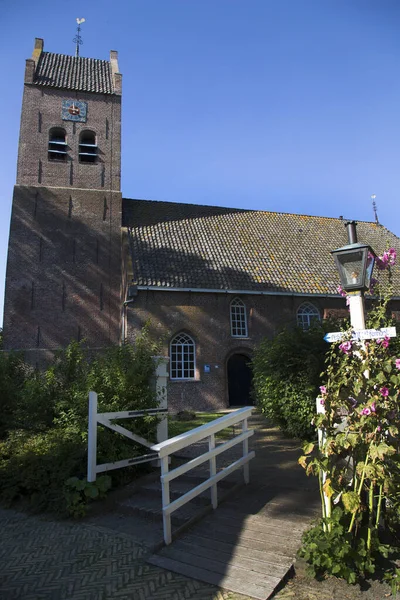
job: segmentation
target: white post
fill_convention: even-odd
[[[250,477],[249,474],[249,464],[248,462],[244,465],[243,469],[244,479],[245,484],[249,484]],[[248,438],[243,441],[243,456],[245,456],[248,454],[249,450],[248,442]],[[242,422],[242,432],[244,432],[248,431],[248,421],[249,420],[245,419]]]
[[[350,310],[350,317],[351,325],[354,330],[361,330],[365,329],[365,321],[364,300],[364,296],[362,292],[350,292],[349,295],[350,302],[349,306]]]
[[[217,509],[218,503],[217,484],[215,483],[210,487],[211,493],[211,500],[213,509]],[[216,458],[214,455],[209,461],[210,479],[216,476]],[[215,447],[215,434],[209,435],[209,451],[212,451]]]
[[[170,544],[172,540],[171,525],[171,515],[165,513],[165,509],[170,503],[170,487],[169,481],[165,481],[164,478],[168,473],[169,467],[169,458],[170,457],[166,456],[161,459],[161,475],[162,497],[163,521],[164,541],[166,545]]]
[[[168,374],[167,367],[169,358],[164,357],[154,357],[152,358],[158,362],[155,373],[156,379],[156,393],[160,408],[167,410],[168,406],[167,393],[167,384]],[[157,425],[157,443],[160,443],[168,439],[168,419],[166,414]]]
[[[89,405],[88,428],[88,459],[87,478],[88,482],[96,482],[97,451],[97,410],[98,400],[97,393],[93,391],[89,391]]]
[[[325,509],[325,516],[330,518],[331,514],[331,501],[330,499],[323,490],[323,497]],[[318,441],[320,450],[321,450],[326,440],[326,432],[322,428],[318,428]],[[322,400],[319,396],[316,400],[316,404],[317,414],[325,414],[325,409]],[[326,471],[322,471],[322,485],[324,485],[326,481],[327,475]]]

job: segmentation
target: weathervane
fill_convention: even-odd
[[[79,46],[84,43],[83,42],[83,41],[80,34],[81,28],[81,24],[86,21],[85,20],[84,18],[78,18],[76,19],[77,25],[77,35],[74,37],[73,42],[76,43],[76,57],[79,57]]]
[[[377,205],[375,201],[376,195],[377,194],[372,194],[371,197],[373,207],[375,218],[375,219],[376,224],[380,224],[379,223],[377,212]]]

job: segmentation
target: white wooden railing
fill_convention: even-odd
[[[97,464],[97,428],[98,424],[102,425],[112,430],[145,447],[150,449],[152,445],[151,442],[119,425],[113,423],[113,421],[123,419],[133,419],[145,416],[158,416],[162,418],[162,422],[167,420],[167,408],[162,408],[146,409],[134,411],[128,411],[101,413],[97,413],[98,402],[97,393],[90,391],[89,396],[88,444],[88,457],[87,478],[88,482],[95,482],[98,473],[106,472],[112,470],[147,462],[150,462],[158,459],[158,455],[154,452],[131,458],[102,464]],[[157,436],[158,441],[161,438]]]
[[[248,439],[253,435],[254,431],[248,429],[248,419],[253,411],[253,407],[246,407],[237,410],[208,424],[196,428],[158,444],[152,446],[151,450],[158,453],[161,465],[162,504],[163,516],[164,539],[166,546],[172,542],[171,529],[171,514],[188,502],[206,490],[211,488],[211,502],[214,509],[218,507],[217,483],[238,468],[243,467],[245,484],[249,484],[249,462],[255,455],[254,451],[249,452]],[[174,501],[170,502],[170,482],[175,479],[207,461],[209,461],[209,478]],[[208,438],[208,451],[201,455],[174,469],[169,472],[169,456],[190,445]],[[239,443],[242,443],[242,457],[217,473],[216,466],[216,457]],[[216,446],[215,441],[215,435],[220,431],[240,423],[242,432],[231,439]]]

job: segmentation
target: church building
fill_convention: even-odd
[[[122,79],[115,50],[108,61],[45,52],[43,39],[36,39],[32,57],[26,61],[16,184],[14,190],[7,266],[4,323],[4,350],[23,350],[27,361],[38,366],[45,364],[57,349],[64,347],[73,339],[81,341],[94,352],[124,341],[132,342],[147,321],[153,336],[162,340],[163,354],[169,358],[168,402],[171,409],[211,410],[251,403],[251,371],[249,365],[254,347],[265,337],[272,338],[283,325],[298,325],[307,329],[314,319],[347,315],[344,299],[337,293],[338,277],[330,251],[348,243],[343,219],[123,198],[120,186],[121,164],[121,107]],[[389,246],[400,252],[400,239],[377,222],[358,222],[358,238],[380,254]],[[397,267],[395,297],[391,306],[393,315],[400,317],[400,287]]]

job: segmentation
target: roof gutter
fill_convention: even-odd
[[[232,290],[228,289],[224,290],[220,289],[198,288],[181,288],[157,286],[137,286],[137,291],[152,291],[175,292],[182,292],[215,293],[225,294],[240,295],[278,296],[315,297],[330,297],[341,298],[340,294],[318,294],[308,293],[265,291],[239,290]]]
[[[182,292],[215,293],[237,295],[248,295],[271,296],[281,296],[304,297],[338,298],[342,298],[341,294],[305,293],[296,292],[266,291],[240,290],[200,288],[182,288],[159,286],[141,286],[139,285],[135,287],[139,291],[150,291],[173,292]],[[400,296],[393,296],[390,300],[400,300]],[[376,298],[375,296],[371,296],[371,298]]]

